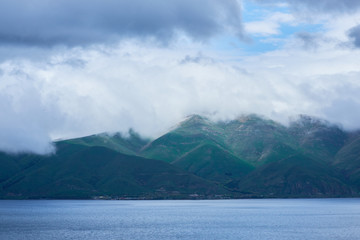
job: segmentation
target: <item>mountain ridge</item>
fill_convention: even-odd
[[[44,156],[30,154],[10,155],[0,152],[0,198],[95,198],[102,197],[114,199],[122,198],[165,199],[272,197],[360,197],[360,134],[356,131],[345,131],[340,127],[320,119],[303,115],[286,126],[269,119],[252,114],[229,121],[214,122],[207,118],[197,115],[190,116],[163,135],[153,140],[143,138],[131,129],[127,135],[118,134],[98,134],[80,138],[59,141],[55,142],[58,151],[54,155]]]

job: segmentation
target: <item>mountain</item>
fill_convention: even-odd
[[[335,169],[332,163],[335,161],[335,156],[346,144],[349,134],[337,126],[322,120],[303,115],[290,123],[289,128],[271,120],[255,115],[250,115],[226,122],[213,122],[201,116],[191,116],[171,131],[147,145],[142,153],[157,153],[152,156],[171,163],[200,177],[219,182],[235,193],[239,193],[251,197],[259,196],[296,197],[352,196],[358,194],[355,186],[358,182],[349,182],[343,174]]]
[[[339,151],[338,152],[335,157],[335,161],[333,165],[345,176],[350,183],[356,187],[357,191],[360,191],[360,134],[356,134],[358,136],[353,139],[352,139]]]
[[[249,115],[247,116],[243,116],[235,120],[228,122],[220,123],[220,125],[224,130],[225,142],[236,156],[247,160],[251,165],[258,166],[274,160],[284,158],[289,156],[296,152],[296,141],[290,136],[286,127],[271,120],[265,119],[255,115]]]
[[[82,145],[87,146],[101,146],[106,147],[121,153],[132,155],[137,155],[137,152],[144,146],[150,142],[150,140],[142,138],[142,137],[131,129],[130,129],[127,136],[123,136],[121,133],[109,134],[105,133],[93,135],[85,137],[67,140],[65,142]]]
[[[126,155],[102,146],[87,146],[62,142],[57,144],[57,151],[56,155],[48,156],[32,156],[33,165],[15,174],[1,183],[0,193],[3,198],[89,198],[100,196],[109,196],[113,198],[124,197],[147,198],[187,198],[192,194],[196,194],[204,196],[208,196],[216,194],[225,194],[227,191],[217,184],[195,176],[162,161],[142,158],[136,156]]]
[[[226,186],[237,190],[249,196],[278,197],[333,197],[350,196],[355,193],[352,188],[343,181],[342,176],[333,169],[324,163],[299,154],[287,158],[271,162],[260,167],[248,175],[243,179],[231,182]]]
[[[234,155],[225,141],[225,132],[222,126],[209,120],[209,119],[197,115],[190,116],[172,130],[144,147],[139,154],[148,157],[163,160],[203,178],[222,183],[244,176],[255,168],[242,159]]]
[[[1,152],[0,153],[0,183],[4,181],[19,172],[31,166],[33,163],[31,156],[25,154],[20,158],[16,155],[11,155]]]
[[[231,153],[224,149],[219,146],[214,145],[210,144],[204,144],[199,146],[188,152],[176,160],[172,162],[172,164],[203,178],[219,182],[224,184],[233,179],[241,178],[246,175],[255,168],[243,160],[238,158]]]
[[[198,115],[194,115],[183,121],[173,130],[156,139],[143,148],[140,153],[143,156],[151,158],[158,159],[168,162],[172,162],[201,145],[206,144],[215,144],[227,148],[222,138],[223,130],[214,123],[207,119]]]
[[[302,115],[300,115],[299,120],[291,122],[288,132],[293,136],[297,143],[306,154],[310,155],[315,158],[330,162],[334,161],[334,158],[338,151],[344,146],[346,142],[349,137],[347,132],[344,131],[339,127],[326,121],[320,119]]]
[[[0,198],[114,198],[169,199],[206,198],[280,197],[360,197],[360,132],[348,132],[338,126],[317,118],[301,115],[287,126],[256,115],[245,115],[231,121],[214,122],[204,116],[192,115],[181,122],[164,135],[152,140],[143,138],[132,130],[127,134],[99,134],[56,142],[56,154],[45,156],[29,154],[10,155],[0,152]]]

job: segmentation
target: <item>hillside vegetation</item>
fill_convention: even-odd
[[[132,130],[125,136],[118,133],[113,135],[102,134],[56,142],[56,154],[45,156],[29,154],[10,155],[5,153],[0,153],[0,197],[4,199],[53,198],[82,199],[99,198],[122,199],[171,199],[216,198],[281,197],[360,197],[360,134],[356,132],[348,132],[325,121],[307,116],[301,116],[288,126],[254,115],[243,116],[228,122],[213,122],[202,116],[194,115],[179,123],[173,130],[154,140],[144,139]]]

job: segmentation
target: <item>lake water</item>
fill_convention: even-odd
[[[318,239],[360,239],[360,199],[261,199],[252,200],[156,201],[138,201],[50,200],[0,201],[0,240],[24,239],[28,240],[71,239],[154,239],[158,240],[167,239],[267,239]]]

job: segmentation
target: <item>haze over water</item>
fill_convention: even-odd
[[[253,200],[173,201],[107,201],[73,200],[0,201],[0,239],[14,240],[23,239],[140,239],[278,239],[356,239],[360,236],[360,199],[262,199]]]

